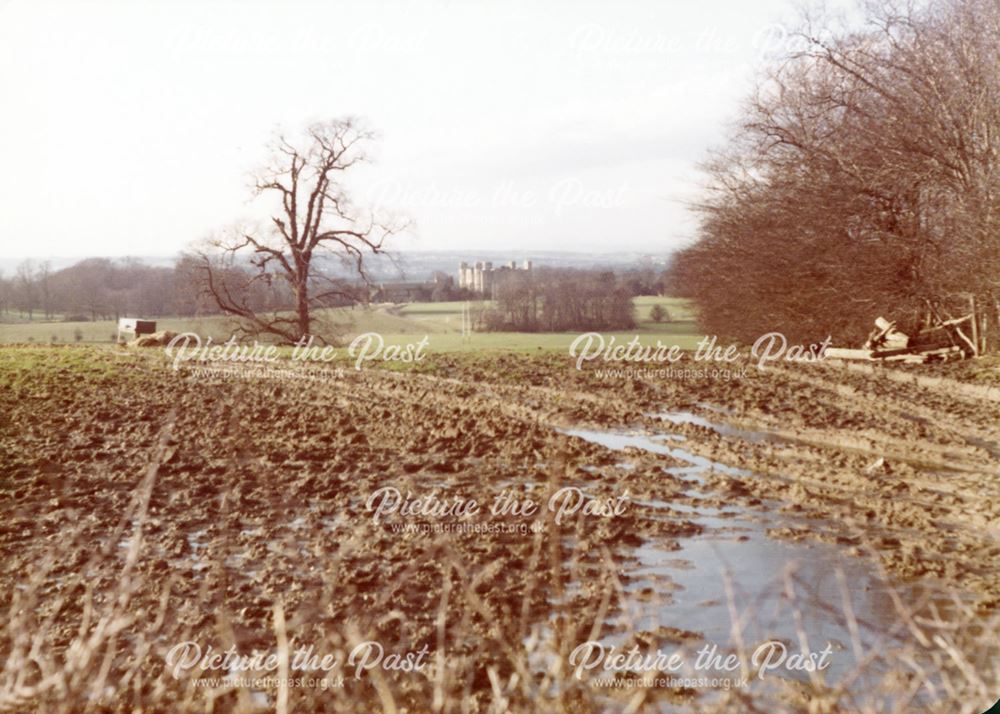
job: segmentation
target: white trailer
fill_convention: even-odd
[[[132,318],[120,318],[118,323],[117,340],[118,343],[126,342],[145,334],[152,334],[156,332],[156,323],[155,321]]]

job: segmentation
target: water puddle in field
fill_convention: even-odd
[[[705,471],[715,471],[735,476],[753,476],[752,472],[735,467],[731,467],[692,453],[678,447],[662,443],[661,438],[669,440],[677,435],[658,435],[654,437],[636,434],[578,429],[559,430],[565,435],[578,437],[613,450],[623,450],[630,447],[658,454],[670,456],[691,464],[687,466],[666,469],[669,473],[697,475]]]
[[[775,639],[787,644],[789,653],[799,651],[799,632],[807,634],[809,650],[819,652],[830,644],[829,668],[823,672],[828,683],[842,678],[855,669],[854,642],[859,642],[866,653],[878,643],[907,636],[891,597],[891,587],[869,559],[855,556],[828,542],[777,540],[766,535],[769,528],[788,527],[812,531],[830,530],[824,521],[790,517],[778,512],[779,503],[764,502],[760,511],[735,503],[720,506],[718,496],[690,488],[683,493],[685,503],[657,500],[639,503],[665,514],[672,510],[681,518],[704,528],[702,535],[679,536],[673,544],[649,540],[632,550],[623,566],[629,579],[621,619],[633,623],[629,629],[654,633],[662,627],[701,634],[701,638],[685,646],[692,655],[700,646],[716,644],[722,652],[734,641],[733,613],[739,619],[738,633],[751,652],[756,645]],[[577,429],[561,432],[619,451],[630,447],[683,460],[687,465],[663,468],[666,473],[688,478],[702,488],[704,474],[712,471],[742,478],[760,478],[748,470],[728,466],[664,443],[663,436]],[[695,423],[718,431],[717,426],[692,414],[672,414],[673,423]],[[903,601],[912,604],[921,599],[913,586],[895,587]],[[679,645],[666,639],[658,646],[665,652],[675,651]],[[808,672],[782,672],[782,676],[808,680]],[[606,644],[620,643],[622,635],[609,635]]]
[[[688,411],[681,411],[677,412],[665,412],[650,415],[670,423],[677,424],[690,424],[710,429],[723,436],[735,437],[753,443],[767,442],[772,443],[789,443],[791,440],[769,432],[756,430],[743,429],[721,422],[714,422]]]

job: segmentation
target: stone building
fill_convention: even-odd
[[[508,271],[532,271],[532,261],[524,260],[521,267],[517,267],[515,260],[494,269],[492,261],[478,261],[471,265],[464,261],[460,263],[458,286],[483,295],[492,295],[498,278]]]

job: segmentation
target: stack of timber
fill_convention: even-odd
[[[920,332],[921,336],[940,331],[946,335],[950,344],[946,345],[915,346],[910,337],[897,329],[895,323],[880,317],[875,320],[875,328],[871,333],[862,348],[858,349],[829,347],[824,353],[825,357],[831,359],[913,363],[921,363],[954,359],[963,359],[978,352],[974,343],[966,337],[960,328],[961,323],[972,319],[972,315],[954,320],[940,320]]]

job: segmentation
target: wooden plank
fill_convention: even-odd
[[[837,348],[829,347],[824,352],[825,358],[855,360],[872,360],[872,350],[861,349]]]
[[[946,321],[936,325],[922,329],[919,334],[921,334],[941,330],[947,328],[948,326],[961,324],[961,323],[971,319],[973,315],[965,315],[965,316]]]

